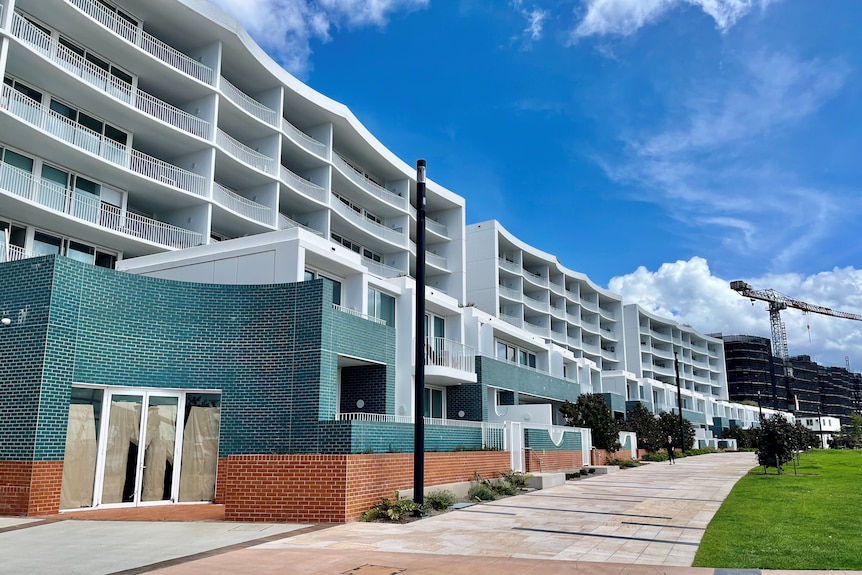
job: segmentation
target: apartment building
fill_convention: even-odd
[[[711,407],[726,398],[720,342],[632,307],[550,255],[520,241],[494,221],[465,226],[465,199],[431,180],[427,185],[425,354],[416,358],[417,188],[414,169],[386,149],[345,107],[296,80],[265,55],[235,20],[200,0],[0,0],[0,228],[0,314],[0,342],[10,366],[0,381],[9,392],[0,401],[0,513],[43,514],[87,508],[206,501],[224,502],[228,518],[347,521],[385,495],[411,487],[409,469],[414,417],[425,416],[429,468],[437,483],[452,483],[504,469],[573,469],[590,462],[590,430],[563,428],[558,407],[585,392],[601,393],[621,417],[629,400],[673,408],[666,366],[668,346],[682,355],[686,416],[702,425],[724,408],[751,422],[749,406]],[[303,505],[318,489],[294,481],[301,471],[335,494],[327,504]],[[425,364],[424,414],[414,414],[414,369],[418,360]],[[262,472],[278,479],[270,488],[254,484]]]

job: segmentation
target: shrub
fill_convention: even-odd
[[[586,468],[582,468],[579,472],[581,476],[585,476],[589,473],[588,472]]]
[[[565,476],[566,480],[570,480],[579,479],[581,475],[580,474],[579,472],[573,472],[571,473],[566,473]]]
[[[586,471],[590,474],[595,474],[596,472],[596,470],[593,466]]]
[[[412,499],[400,499],[396,491],[394,499],[382,498],[380,503],[363,513],[361,517],[361,521],[375,521],[379,519],[398,521],[403,517],[412,513],[420,508]]]
[[[477,483],[470,487],[468,493],[468,497],[473,500],[478,501],[492,501],[496,499],[496,492],[486,483]]]
[[[668,460],[668,454],[661,452],[656,452],[654,453],[646,453],[641,457],[641,461],[654,462],[664,462]]]
[[[636,467],[640,465],[636,460],[628,459],[624,459],[608,458],[606,464],[612,466],[617,466],[622,469]]]
[[[500,472],[501,478],[510,485],[517,491],[527,487],[527,481],[532,475],[512,470],[505,472]]]
[[[455,494],[447,490],[436,490],[427,494],[424,499],[425,505],[431,509],[438,511],[446,510],[454,504],[457,500]]]

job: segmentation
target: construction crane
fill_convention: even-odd
[[[786,296],[772,289],[756,290],[748,283],[738,280],[730,282],[730,288],[753,302],[759,300],[767,302],[771,327],[773,351],[774,355],[782,359],[785,366],[785,380],[788,402],[799,408],[795,397],[791,392],[789,379],[793,376],[792,369],[787,365],[789,357],[787,337],[785,327],[780,315],[780,311],[789,308],[793,308],[812,313],[854,320],[862,321],[862,315],[833,310],[827,307],[812,304]]]

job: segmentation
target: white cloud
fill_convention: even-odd
[[[330,30],[335,27],[386,26],[390,15],[397,12],[413,10],[427,6],[429,0],[210,0],[239,20],[255,40],[290,72],[302,76],[307,72],[311,53],[311,41],[316,40],[324,42],[331,40]]]
[[[531,10],[524,7],[523,0],[512,0],[511,5],[526,21],[527,25],[523,31],[524,41],[524,49],[530,49],[532,41],[537,41],[541,39],[543,35],[545,22],[549,15],[548,11],[534,6]]]
[[[771,338],[769,316],[765,302],[752,302],[729,289],[729,280],[742,279],[757,289],[772,289],[795,299],[841,311],[862,314],[862,271],[851,267],[835,269],[807,276],[792,273],[751,278],[721,278],[713,275],[706,260],[697,256],[689,260],[663,264],[656,272],[640,267],[633,273],[613,278],[608,289],[622,294],[626,303],[638,303],[648,311],[689,324],[700,333],[713,333],[758,335]],[[786,326],[790,355],[810,355],[822,364],[843,366],[845,354],[857,368],[862,366],[862,322],[815,314],[806,314],[796,309],[787,309],[780,314]]]
[[[585,7],[584,16],[572,33],[573,39],[596,35],[618,35],[627,36],[632,34],[642,27],[655,22],[668,12],[681,6],[690,5],[698,7],[713,19],[718,29],[724,32],[758,5],[763,10],[772,0],[582,0]]]
[[[755,258],[766,269],[784,269],[797,259],[811,254],[818,244],[837,230],[840,220],[853,217],[859,208],[842,196],[851,191],[835,191],[800,182],[796,170],[804,165],[778,166],[774,158],[791,140],[783,138],[813,118],[843,87],[850,71],[842,61],[799,60],[784,54],[760,52],[732,64],[722,78],[694,83],[694,88],[671,95],[668,108],[676,111],[659,130],[626,138],[623,162],[600,161],[611,179],[638,187],[638,199],[655,202],[696,231],[706,249],[719,244],[735,257]]]

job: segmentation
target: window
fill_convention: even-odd
[[[368,288],[368,315],[372,317],[386,321],[387,325],[395,327],[395,297],[384,293],[372,288]]]
[[[356,253],[360,253],[365,258],[380,263],[383,261],[383,256],[380,254],[362,246],[345,237],[333,232],[331,236],[332,241],[345,247]]]
[[[496,345],[496,355],[498,359],[512,363],[516,363],[523,366],[533,368],[537,368],[536,354],[527,350],[520,349],[506,342],[497,340]]]
[[[425,335],[426,338],[445,338],[445,318],[431,314],[426,314],[424,323]]]
[[[445,397],[444,390],[440,388],[425,387],[424,410],[424,416],[427,417],[440,419],[444,418],[445,406]]]
[[[113,269],[117,259],[117,255],[99,250],[95,247],[74,240],[58,237],[44,232],[36,231],[34,235],[33,253],[37,255],[63,255],[77,261],[107,268]]]
[[[12,87],[17,91],[31,99],[41,104],[43,95],[42,93],[9,77],[4,77],[4,83]]]
[[[330,278],[320,274],[314,270],[305,270],[304,275],[304,281],[310,281],[316,279],[324,279],[332,285],[332,303],[336,305],[341,305],[341,282],[337,280]]]
[[[127,144],[128,138],[127,133],[69,105],[52,97],[49,106],[52,111],[89,130],[100,136],[124,146]]]

